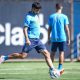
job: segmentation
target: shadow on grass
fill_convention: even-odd
[[[0,78],[1,79],[7,79],[5,78]]]

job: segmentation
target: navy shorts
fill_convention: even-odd
[[[39,54],[41,51],[46,49],[45,45],[40,41],[41,40],[36,38],[35,40],[35,38],[33,39],[34,38],[30,39],[29,39],[31,43],[31,45],[27,45],[25,42],[25,46],[24,44],[22,51],[23,52],[29,53],[34,47]]]
[[[58,48],[59,50],[60,51],[64,51],[65,45],[66,42],[52,42],[51,51],[56,52],[57,50]]]

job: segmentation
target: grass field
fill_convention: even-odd
[[[0,64],[0,80],[51,80],[48,73],[48,68],[45,62],[32,62],[26,61],[28,62],[9,62],[11,63],[7,62],[2,64]],[[74,62],[72,63],[70,62],[66,62],[65,61],[64,66],[65,71],[63,75],[58,79],[56,80],[80,80],[80,63],[78,62]],[[54,64],[57,69],[57,67],[58,63],[56,61]]]

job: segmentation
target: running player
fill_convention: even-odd
[[[41,6],[39,2],[35,2],[32,4],[32,8],[31,11],[28,12],[25,18],[24,22],[24,26],[23,30],[25,38],[25,44],[22,50],[22,53],[14,53],[7,56],[1,56],[0,59],[0,63],[4,62],[6,60],[16,58],[23,58],[27,57],[27,55],[34,47],[38,53],[42,53],[44,55],[46,62],[49,67],[50,77],[52,78],[57,77],[56,72],[54,71],[56,71],[51,60],[50,55],[50,54],[43,43],[41,42],[39,38],[40,36],[40,25],[38,15],[39,11],[40,13]]]

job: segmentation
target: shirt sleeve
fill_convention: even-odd
[[[69,21],[67,16],[65,16],[64,25],[70,24],[69,23]]]
[[[24,26],[29,27],[30,23],[30,17],[28,16],[26,16],[24,20]]]

